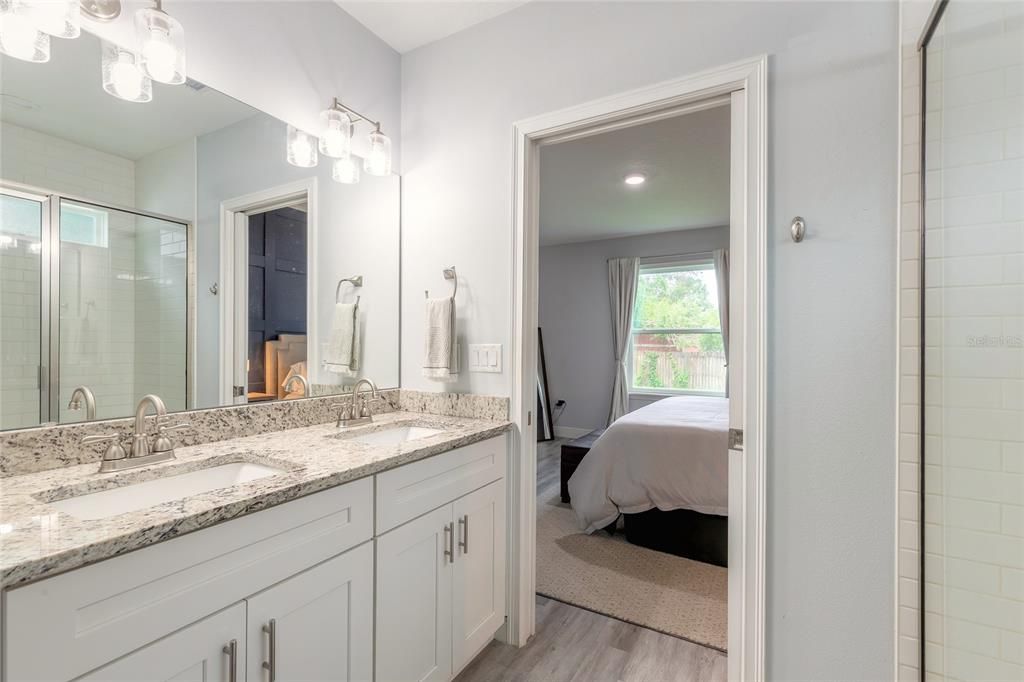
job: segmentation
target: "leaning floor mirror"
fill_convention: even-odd
[[[195,80],[179,85],[151,84],[151,92],[125,93],[126,84],[104,82],[101,58],[110,45],[84,33],[80,39],[56,44],[49,63],[36,64],[0,56],[0,370],[0,429],[128,416],[144,394],[159,394],[171,411],[296,398],[343,391],[361,377],[369,377],[381,388],[398,386],[400,180],[396,175],[339,177],[328,163],[303,168],[287,161],[288,124]]]

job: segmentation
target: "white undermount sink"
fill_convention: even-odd
[[[417,426],[399,426],[392,428],[373,432],[353,438],[353,441],[370,445],[378,445],[383,446],[394,445],[413,440],[424,438],[442,433],[442,430]]]
[[[163,503],[218,489],[225,488],[278,474],[284,470],[260,464],[245,462],[237,462],[214,466],[194,471],[141,482],[51,502],[48,504],[62,512],[83,520],[101,519],[154,506]]]

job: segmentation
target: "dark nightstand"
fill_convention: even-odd
[[[561,468],[561,499],[563,503],[570,503],[570,498],[568,487],[568,482],[573,473],[599,436],[603,433],[605,429],[598,429],[562,445],[560,458]]]

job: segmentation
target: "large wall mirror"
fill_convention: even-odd
[[[330,163],[302,169],[286,162],[287,124],[193,80],[179,87],[154,83],[151,102],[128,102],[105,93],[101,80],[101,40],[83,33],[81,39],[61,42],[48,64],[35,64],[0,56],[0,430],[131,415],[143,394],[156,393],[172,411],[342,392],[363,376],[385,388],[399,385],[399,177],[364,175],[354,184],[333,181]]]

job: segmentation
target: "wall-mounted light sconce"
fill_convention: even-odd
[[[391,139],[381,132],[380,123],[372,120],[334,98],[330,106],[320,113],[320,132],[312,158],[308,151],[309,141],[312,136],[291,126],[288,127],[287,159],[291,164],[303,167],[316,166],[316,150],[335,160],[332,165],[332,178],[338,182],[348,184],[360,182],[360,167],[352,157],[351,147],[355,122],[364,121],[372,125],[374,130],[368,135],[369,153],[364,161],[362,170],[371,175],[384,176],[391,174],[392,166]]]
[[[152,81],[143,71],[139,63],[139,56],[132,51],[104,40],[102,44],[102,51],[101,62],[103,87],[106,92],[121,99],[132,102],[148,102],[152,100]]]
[[[162,9],[162,0],[154,0],[154,7],[139,9],[135,15],[135,31],[136,45],[106,47],[112,43],[104,42],[102,58],[102,82],[105,91],[126,101],[147,102],[152,100],[152,80],[168,84],[181,84],[186,81],[184,31],[180,23]],[[95,21],[108,22],[121,15],[121,0],[0,0],[0,53],[29,62],[45,62],[50,60],[50,37],[72,39],[80,36],[82,14]]]
[[[135,29],[142,68],[151,79],[166,84],[182,84],[186,81],[184,38],[184,32],[181,23],[162,10],[162,0],[156,0],[156,7],[137,10],[135,17]]]
[[[288,124],[287,131],[287,159],[290,164],[300,167],[316,167],[318,160],[317,139],[312,135]]]

